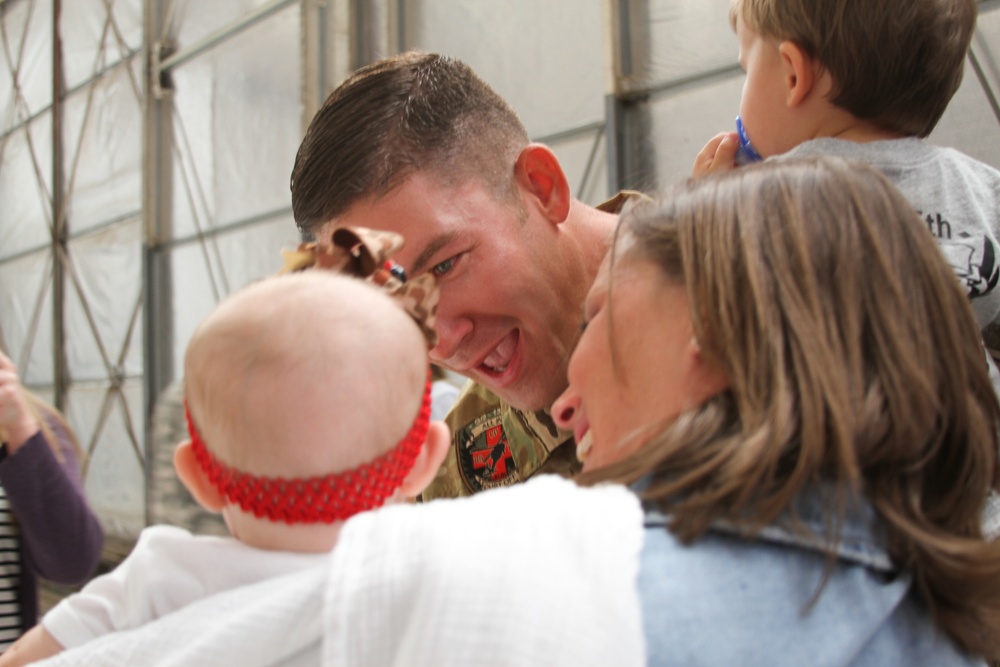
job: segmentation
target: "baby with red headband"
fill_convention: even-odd
[[[448,450],[449,434],[443,422],[428,422],[430,398],[426,334],[411,313],[372,283],[326,271],[308,271],[266,279],[241,290],[219,305],[197,329],[187,348],[184,378],[191,438],[177,446],[174,463],[181,480],[204,508],[222,513],[233,538],[198,536],[172,526],[145,528],[130,556],[117,569],[92,581],[79,593],[65,599],[0,659],[2,667],[30,663],[110,632],[136,627],[211,594],[324,563],[344,521],[356,513],[417,496],[432,479]]]

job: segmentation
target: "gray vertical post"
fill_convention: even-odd
[[[67,247],[68,225],[66,216],[65,165],[66,156],[63,143],[63,108],[66,93],[63,72],[63,60],[60,24],[62,0],[53,0],[53,34],[52,144],[53,149],[52,176],[52,204],[53,224],[51,246],[53,266],[52,299],[53,335],[54,405],[64,411],[70,381],[66,353],[65,310],[66,274],[64,261],[68,261]]]
[[[606,99],[605,109],[607,126],[606,139],[608,166],[608,193],[614,193],[623,189],[650,189],[656,185],[656,171],[652,151],[648,148],[649,126],[648,94],[644,92],[642,82],[647,63],[649,35],[636,30],[637,26],[648,25],[648,20],[641,18],[648,14],[648,0],[610,0],[613,87]]]
[[[148,524],[150,507],[148,495],[152,470],[150,450],[152,415],[158,397],[173,379],[173,298],[170,245],[172,233],[171,209],[172,153],[171,84],[169,72],[160,66],[172,50],[163,22],[172,0],[151,0],[145,3],[144,34],[148,57],[147,75],[144,82],[145,106],[143,124],[143,236],[144,398],[146,425],[144,449],[146,490],[146,519]]]

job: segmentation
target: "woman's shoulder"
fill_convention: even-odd
[[[906,656],[899,664],[924,665],[972,665],[934,625],[908,574],[894,570],[881,545],[879,525],[865,509],[846,517],[838,541],[823,538],[822,523],[806,509],[798,524],[778,522],[752,534],[721,522],[693,543],[685,545],[666,529],[670,517],[647,510],[639,577],[639,590],[650,664],[752,664],[787,665],[812,664],[820,654],[829,665],[877,665]]]

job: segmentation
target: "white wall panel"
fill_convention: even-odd
[[[602,119],[608,79],[607,48],[603,31],[601,0],[506,0],[502,2],[469,2],[465,0],[415,0],[406,4],[406,47],[439,52],[457,57],[468,63],[516,109],[532,136],[549,134]]]
[[[169,33],[176,37],[176,47],[182,49],[218,31],[222,31],[230,24],[235,22],[257,8],[270,4],[271,0],[176,0],[164,3],[172,20]]]
[[[281,248],[295,249],[299,242],[299,235],[291,215],[285,215],[271,221],[220,234],[205,240],[205,244],[191,243],[175,248],[171,255],[174,286],[174,377],[183,377],[183,358],[187,343],[199,323],[222,298],[255,280],[277,273],[282,266]]]
[[[170,221],[173,237],[187,237],[199,232],[215,220],[216,205],[214,192],[216,147],[212,133],[214,115],[213,110],[215,70],[212,63],[196,60],[170,74],[174,84],[172,93],[174,146],[171,156],[172,203]]]
[[[733,130],[743,83],[742,73],[724,75],[689,86],[672,94],[658,95],[650,106],[651,122],[651,131],[649,139],[655,152],[658,187],[668,185],[688,177],[697,154],[712,136],[720,132]]]
[[[19,93],[9,81],[5,86],[6,95],[0,103],[2,127],[0,131],[6,132],[9,128],[48,107],[52,100],[52,37],[53,9],[52,0],[35,0],[31,2],[10,3],[3,14],[4,30],[3,52],[5,65],[17,70],[17,81],[20,89]],[[4,68],[5,79],[8,70]]]
[[[291,7],[173,70],[175,127],[174,132],[178,148],[174,170],[173,236],[182,238],[210,228],[290,206],[289,180],[295,153],[301,137],[300,27],[297,7]]]
[[[64,69],[67,87],[73,89],[99,72],[119,62],[125,54],[142,48],[143,31],[142,18],[143,5],[142,0],[119,0],[109,3],[105,0],[71,0],[63,3],[60,24],[65,62]],[[110,20],[107,5],[111,5]]]
[[[105,386],[81,384],[70,389],[65,411],[84,448],[90,447],[96,436],[99,440],[99,446],[95,447],[87,464],[85,488],[90,504],[100,517],[107,533],[119,536],[135,536],[145,526],[145,477],[142,460],[133,445],[132,436],[125,426],[130,423],[138,425],[140,442],[142,437],[140,416],[142,410],[130,407],[128,419],[120,399],[116,396],[109,397]],[[142,380],[126,382],[122,391],[128,406],[143,406]]]
[[[141,76],[142,59],[135,59],[132,63],[116,68],[87,88],[81,89],[66,100],[64,129],[67,157],[65,171],[68,194],[67,222],[71,233],[81,233],[105,222],[138,212],[141,206],[142,150],[142,110],[140,100],[133,85],[136,76]]]
[[[30,385],[51,385],[53,375],[51,281],[51,255],[46,251],[26,255],[12,261],[0,263],[0,323],[2,327],[2,343],[6,348],[5,352],[18,364],[23,383]]]
[[[141,313],[134,325],[136,305],[142,294],[142,232],[140,218],[134,218],[72,241],[69,245],[69,258],[78,281],[69,280],[66,297],[66,356],[70,374],[75,382],[107,382],[108,370],[101,352],[102,347],[112,367],[116,366],[120,358],[123,362],[121,370],[127,375],[139,376],[143,373]]]
[[[0,147],[0,213],[0,259],[48,244],[50,237],[49,227],[52,218],[50,207],[52,164],[52,141],[51,114],[45,113],[29,124],[16,129],[4,139]]]
[[[930,138],[932,142],[955,147],[970,155],[1000,169],[1000,122],[991,106],[986,92],[971,65],[967,64],[962,84]],[[973,48],[995,99],[1000,98],[1000,8],[980,14],[977,26],[978,33],[973,43]]]
[[[548,142],[556,153],[568,179],[572,193],[581,200],[593,204],[599,203],[607,199],[607,154],[605,136],[594,131],[568,139]]]
[[[728,19],[729,0],[630,0],[629,5],[629,41],[625,46],[630,52],[633,67],[628,87],[638,87],[685,78],[734,63],[738,56],[738,44]]]

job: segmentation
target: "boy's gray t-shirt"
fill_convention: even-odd
[[[871,164],[889,177],[917,209],[968,292],[978,322],[989,348],[1000,349],[1000,335],[994,337],[987,327],[998,320],[1000,313],[1000,184],[1000,171],[953,149],[933,145],[917,138],[909,138],[861,143],[838,139],[822,138],[806,142],[776,159],[814,155],[834,155]]]
[[[824,138],[809,141],[774,159],[820,155],[831,155],[867,163],[885,173],[899,188],[920,213],[967,292],[987,348],[1000,351],[1000,288],[1000,254],[997,240],[1000,236],[1000,171],[954,149],[936,146],[917,138],[908,138],[861,143],[838,139]],[[1000,495],[991,491],[982,515],[982,530],[989,540],[1000,538]],[[1000,397],[1000,373],[995,363],[988,362],[990,378],[996,393]]]

